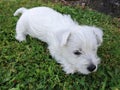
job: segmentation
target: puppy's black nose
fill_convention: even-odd
[[[96,68],[96,66],[92,64],[91,64],[87,67],[88,71],[90,71],[91,72],[95,70]]]

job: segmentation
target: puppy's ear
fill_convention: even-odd
[[[66,45],[71,35],[71,33],[70,32],[67,32],[63,33],[63,34],[61,38],[61,44],[60,42],[61,46],[62,46]]]
[[[71,34],[71,32],[67,31],[65,32],[61,32],[57,33],[57,36],[56,36],[60,46],[63,46],[67,44]]]
[[[100,29],[95,27],[94,26],[93,31],[96,37],[98,46],[100,46],[103,41],[103,31]]]

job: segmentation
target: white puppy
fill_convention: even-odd
[[[50,8],[46,7],[37,7],[30,9],[22,8],[18,9],[14,14],[14,16],[16,16],[20,13],[22,14],[20,18],[17,23],[16,28],[16,38],[19,42],[20,41],[26,40],[26,35],[29,35],[42,41],[47,43],[48,44],[48,48],[53,58],[54,57],[58,63],[60,63],[63,68],[64,71],[68,74],[78,72],[84,74],[88,74],[97,70],[98,65],[100,62],[100,60],[97,55],[97,48],[101,45],[102,41],[103,32],[98,28],[90,26],[81,26],[76,22],[71,19],[70,15],[68,15],[62,14]]]

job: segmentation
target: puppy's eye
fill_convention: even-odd
[[[76,55],[80,55],[83,54],[79,51],[77,50],[73,53]]]

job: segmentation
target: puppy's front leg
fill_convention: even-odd
[[[62,64],[63,69],[66,73],[67,74],[74,74],[76,71],[74,67],[70,64],[66,63]]]

